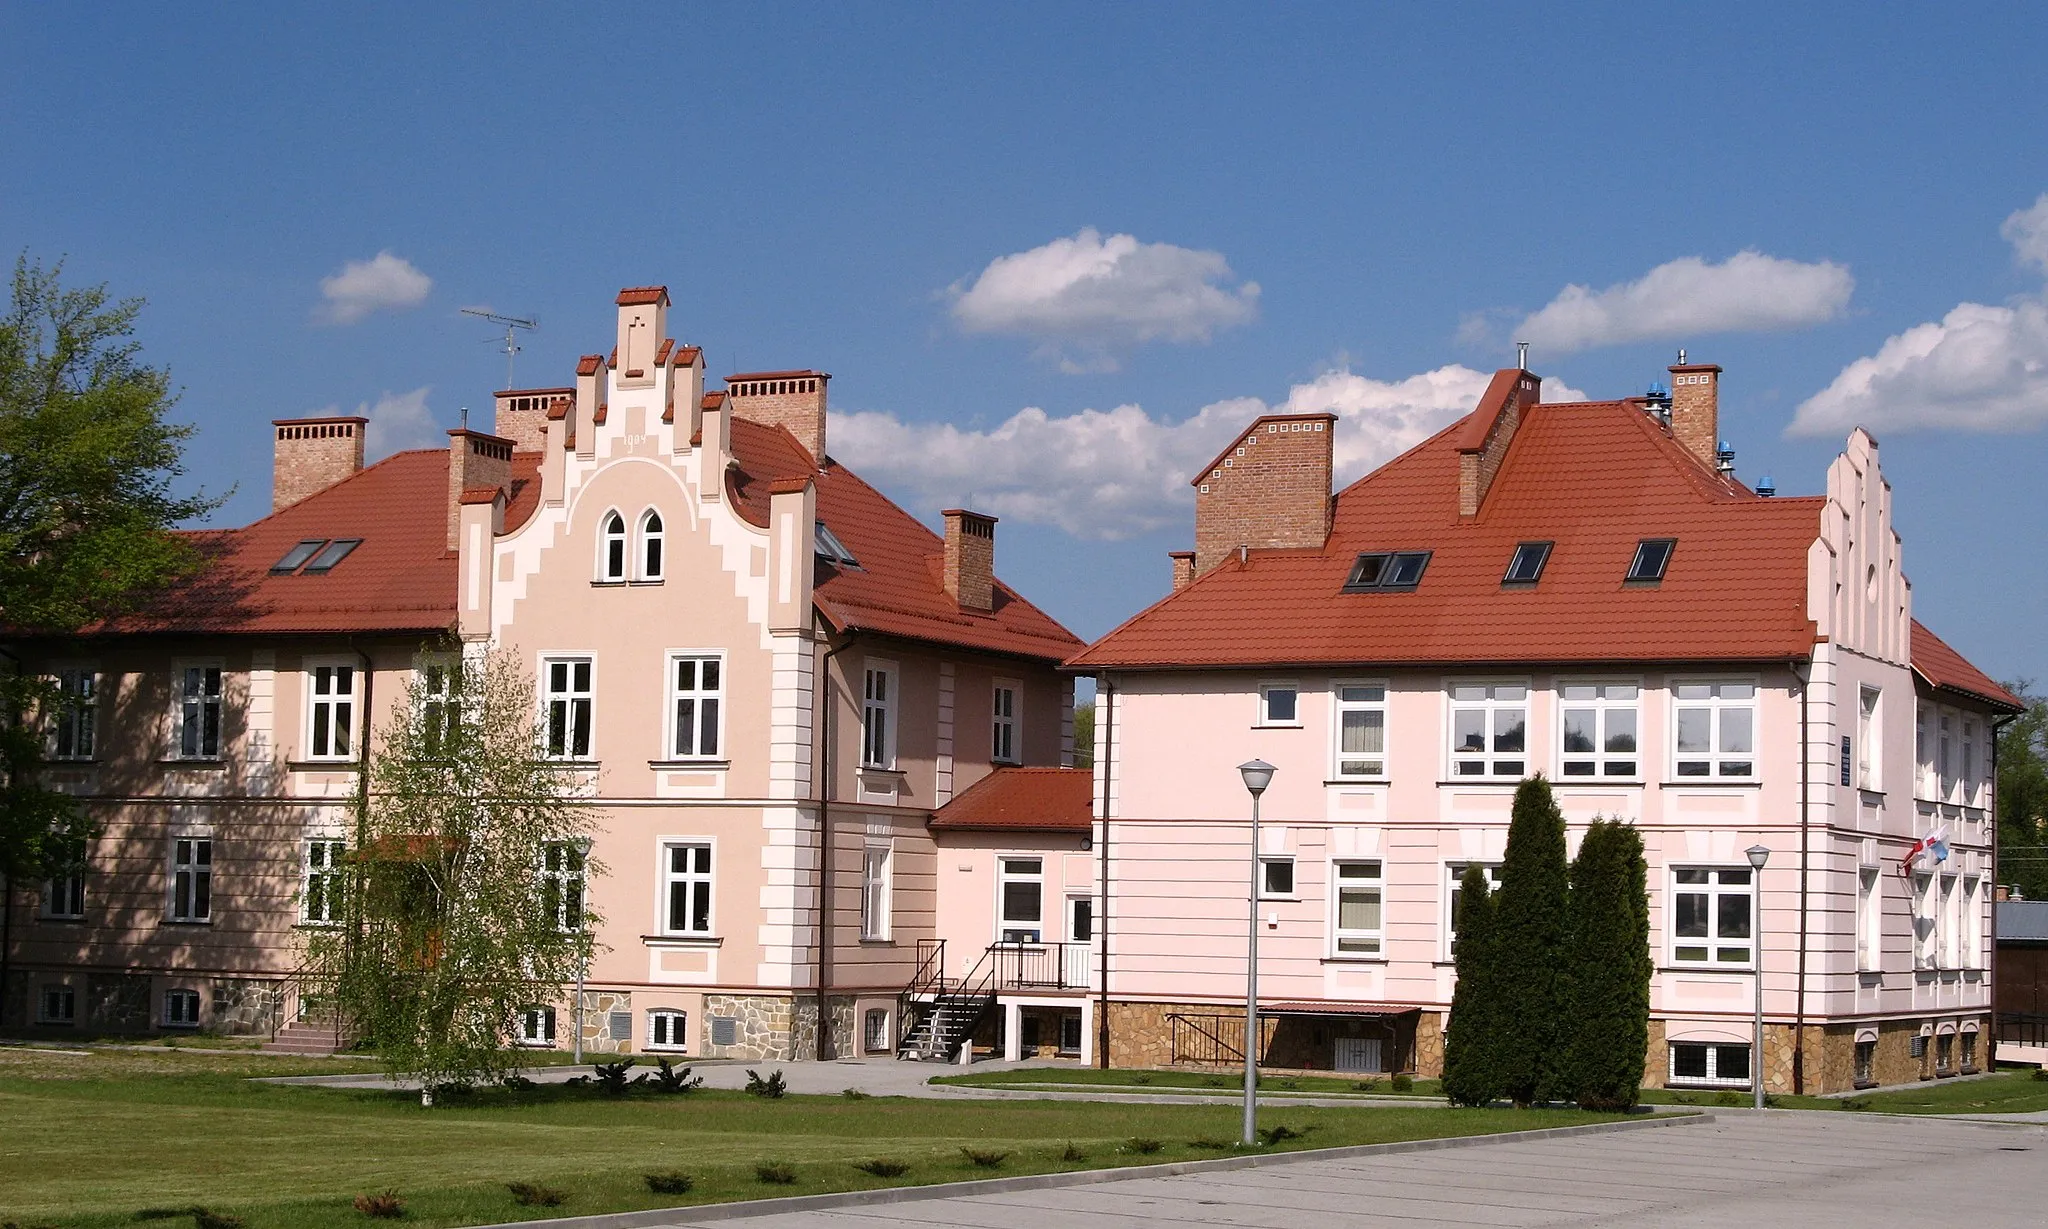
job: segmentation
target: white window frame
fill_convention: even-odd
[[[1911,877],[1912,888],[1909,907],[1913,936],[1913,966],[1915,970],[1930,970],[1937,967],[1939,948],[1938,899],[1935,895],[1936,879],[1932,874],[1915,871]]]
[[[522,1048],[554,1048],[556,1041],[556,1009],[550,1005],[536,1005],[521,1009],[516,1025],[516,1044]]]
[[[1929,731],[1930,707],[1923,702],[1916,702],[1915,713],[1915,747],[1916,793],[1924,797],[1930,792],[1929,783],[1934,777]]]
[[[1487,876],[1490,893],[1497,894],[1501,885],[1501,862],[1475,861],[1445,863],[1445,889],[1442,897],[1443,911],[1441,958],[1444,963],[1454,963],[1457,926],[1458,895],[1461,891],[1461,881],[1468,866],[1478,865]]]
[[[1300,883],[1296,855],[1289,853],[1259,855],[1259,899],[1291,901],[1299,898]],[[1274,872],[1284,866],[1286,882],[1284,890],[1273,885]]]
[[[578,933],[588,922],[588,871],[589,841],[578,838],[545,842],[540,852],[541,863],[538,872],[545,910],[553,913],[556,928],[563,933]]]
[[[688,1052],[688,1013],[682,1008],[663,1007],[648,1009],[647,1014],[646,1048],[652,1052]]]
[[[892,1014],[887,1008],[871,1008],[865,1009],[862,1026],[862,1049],[864,1053],[873,1054],[887,1053],[891,1050],[890,1039],[890,1018]]]
[[[1756,936],[1760,923],[1758,871],[1747,865],[1709,864],[1681,864],[1670,867],[1667,877],[1667,943],[1669,960],[1673,967],[1730,971],[1751,971],[1755,968]],[[1705,895],[1708,933],[1703,937],[1679,936],[1679,897],[1683,895]],[[1720,935],[1723,899],[1741,898],[1747,900],[1747,937]],[[1681,956],[1681,948],[1706,948],[1705,957]],[[1705,874],[1707,882],[1680,882],[1680,874]],[[1741,959],[1722,959],[1723,951],[1741,950]],[[1737,876],[1746,877],[1731,883],[1724,879]]]
[[[1858,972],[1879,972],[1882,966],[1882,947],[1883,873],[1881,867],[1859,866],[1856,924],[1857,928],[1856,958]]]
[[[191,659],[174,661],[171,706],[172,745],[170,758],[189,761],[218,761],[222,758],[226,741],[224,725],[226,668],[219,659]],[[207,749],[207,734],[212,734],[212,748]],[[184,749],[189,741],[196,748],[189,752]],[[198,691],[188,690],[195,681],[198,685]]]
[[[664,581],[667,558],[665,532],[666,522],[657,508],[649,507],[641,515],[636,523],[636,539],[633,552],[634,578],[638,583],[658,583]]]
[[[1944,802],[1953,801],[1955,777],[1954,770],[1954,760],[1951,754],[1952,712],[1941,708],[1937,713],[1937,731],[1935,772],[1937,784],[1937,796]]]
[[[57,706],[51,717],[46,754],[53,761],[90,762],[96,758],[99,697],[99,679],[97,670],[89,666],[66,666],[55,669],[52,679],[58,694]]]
[[[166,915],[167,921],[183,924],[210,924],[213,918],[214,877],[215,863],[212,836],[204,834],[175,835],[169,839],[170,871]]]
[[[1940,968],[1953,971],[1962,967],[1961,910],[1961,878],[1955,873],[1942,873],[1938,879],[1940,898],[1940,943],[1939,950]]]
[[[1375,858],[1340,858],[1331,860],[1329,871],[1328,950],[1330,958],[1344,960],[1382,960],[1386,958],[1386,914],[1387,898],[1384,860]],[[1375,928],[1348,928],[1343,925],[1344,894],[1348,891],[1369,891],[1377,896],[1380,924]],[[1346,876],[1345,871],[1353,869],[1371,873]]]
[[[1667,1083],[1683,1087],[1751,1087],[1751,1076],[1755,1068],[1753,1055],[1749,1055],[1750,1043],[1675,1040],[1667,1043],[1668,1067]],[[1707,1052],[1707,1074],[1703,1076],[1682,1076],[1677,1073],[1677,1048],[1681,1046],[1704,1046]],[[1722,1062],[1720,1052],[1724,1049],[1743,1051],[1748,1057],[1748,1071],[1740,1078],[1723,1076],[1717,1071]]]
[[[162,997],[160,1009],[160,1028],[197,1029],[201,1027],[202,1000],[198,991],[187,987],[175,987],[166,990]],[[172,1008],[174,1002],[182,1005],[176,1009]]]
[[[541,655],[539,672],[541,756],[546,759],[573,762],[590,761],[596,759],[595,694],[595,654],[562,652]],[[576,718],[579,704],[582,712],[584,744],[580,751],[576,747]],[[555,711],[559,704],[563,711],[562,738],[558,749],[555,740]],[[565,668],[563,689],[556,689],[554,668],[559,665]],[[586,669],[585,686],[576,687],[576,670],[579,665]]]
[[[81,865],[44,880],[40,890],[38,916],[43,920],[72,921],[84,920],[85,915],[85,867]]]
[[[991,690],[991,762],[995,764],[1017,764],[1022,762],[1021,743],[1021,703],[1022,685],[1020,681],[1009,679],[998,679],[993,682]]]
[[[1571,783],[1630,782],[1643,780],[1642,700],[1643,690],[1639,679],[1559,679],[1554,687],[1556,726],[1557,781]],[[1573,751],[1567,748],[1568,712],[1592,713],[1594,751]],[[1615,751],[1608,746],[1619,734],[1612,727],[1616,724],[1628,724],[1633,751]],[[1590,771],[1572,771],[1582,765]],[[1589,691],[1590,695],[1570,694]],[[1627,714],[1625,723],[1618,715]]]
[[[347,877],[340,860],[346,856],[346,841],[340,837],[320,836],[307,838],[302,844],[301,861],[300,922],[305,925],[321,926],[336,925],[344,920],[342,912],[345,905]]]
[[[1080,892],[1069,892],[1066,896],[1065,910],[1066,940],[1071,943],[1089,943],[1095,940],[1095,897],[1092,893]],[[1078,923],[1084,914],[1086,918],[1085,926]]]
[[[463,664],[458,656],[437,654],[422,657],[416,664],[414,675],[414,696],[421,708],[420,719],[428,751],[437,756],[446,750],[450,734],[460,727],[461,713],[459,677]]]
[[[1858,687],[1856,766],[1856,782],[1859,790],[1883,792],[1881,721],[1882,692],[1880,688],[1864,684]]]
[[[667,687],[665,750],[670,761],[722,761],[726,753],[725,730],[726,708],[724,683],[728,679],[724,654],[716,650],[672,650],[666,656],[665,676]],[[692,664],[689,689],[681,686],[680,667],[686,663]],[[688,731],[683,713],[686,702],[689,706]],[[708,733],[709,749],[705,746]]]
[[[1979,777],[1978,773],[1977,740],[1978,721],[1968,713],[1961,716],[1960,739],[1961,761],[1959,767],[1960,803],[1966,807],[1978,806]]]
[[[899,669],[894,661],[871,659],[863,663],[860,766],[873,769],[894,770],[897,760],[898,718],[901,694]]]
[[[1302,726],[1302,689],[1296,680],[1268,680],[1259,683],[1256,728],[1298,728]],[[1288,712],[1283,715],[1275,715],[1275,700],[1285,695]]]
[[[609,508],[600,516],[596,536],[595,579],[599,584],[622,584],[627,581],[631,564],[631,546],[626,519],[617,508]]]
[[[717,934],[716,847],[712,839],[700,837],[671,837],[660,840],[656,870],[660,886],[657,898],[659,933],[670,936],[705,938]],[[682,889],[686,909],[683,926],[673,925],[678,888]],[[701,887],[703,927],[693,927],[687,924],[696,912]],[[675,853],[685,850],[691,851],[688,863],[680,870],[675,865]]]
[[[303,664],[302,679],[305,717],[303,750],[306,761],[349,762],[355,760],[358,743],[356,732],[363,669],[360,661],[352,656],[308,657]],[[323,713],[328,741],[324,748],[320,742]],[[344,691],[337,688],[344,679],[348,688]]]
[[[1043,942],[1046,931],[1046,880],[1044,855],[1027,853],[1010,854],[998,852],[997,857],[996,895],[994,916],[998,941],[1007,943],[1014,942],[1035,944]],[[1037,889],[1037,915],[1036,919],[1010,918],[1008,911],[1010,884],[1035,884]],[[1037,871],[1012,870],[1013,863],[1020,866],[1026,862],[1036,865]],[[1011,939],[1012,934],[1022,934],[1028,931],[1037,937],[1028,939]]]
[[[1458,781],[1517,781],[1528,775],[1531,759],[1528,737],[1532,687],[1526,679],[1450,679],[1445,684],[1446,716],[1447,779]],[[1458,734],[1460,714],[1477,713],[1482,715],[1480,734],[1485,750],[1477,752],[1461,749]],[[1520,714],[1522,748],[1518,751],[1500,749],[1497,745],[1508,731],[1501,728],[1503,716],[1512,713]],[[1507,691],[1519,692],[1518,697],[1495,694]],[[1479,696],[1460,696],[1460,692],[1481,692]]]
[[[38,987],[36,1023],[42,1025],[75,1026],[77,1022],[77,989],[67,983],[47,983]],[[54,1002],[62,1002],[65,1008],[60,1012],[54,1012],[50,1010]]]
[[[1979,877],[1966,875],[1960,878],[1961,898],[1958,917],[1959,927],[1960,967],[1966,970],[1980,970],[1984,969],[1983,950],[1982,904],[1980,899],[1981,881]]]
[[[1336,680],[1331,685],[1332,720],[1332,780],[1386,780],[1388,776],[1388,733],[1389,725],[1388,684],[1383,680]],[[1373,727],[1370,718],[1376,715],[1379,751],[1346,752],[1347,718],[1354,713],[1367,718],[1359,723],[1362,742],[1370,743]]]
[[[891,844],[877,843],[864,846],[862,863],[861,928],[862,941],[887,941],[891,938],[893,913],[893,849]]]
[[[1673,679],[1669,687],[1670,734],[1668,744],[1670,781],[1681,784],[1717,781],[1749,782],[1757,779],[1760,738],[1760,687],[1753,677],[1704,677]],[[1681,712],[1702,709],[1707,711],[1709,751],[1681,751],[1679,745]],[[1723,748],[1729,712],[1748,713],[1748,751],[1731,751]],[[1682,689],[1705,687],[1710,693],[1704,697],[1681,697]],[[1721,688],[1748,688],[1747,697],[1722,697]],[[1683,772],[1682,766],[1703,765],[1705,772]],[[1728,771],[1737,767],[1747,768],[1741,772]]]

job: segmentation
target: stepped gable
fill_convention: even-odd
[[[1806,613],[1807,553],[1818,536],[1823,498],[1763,498],[1689,452],[1633,401],[1536,404],[1528,408],[1475,515],[1460,517],[1460,443],[1474,430],[1471,418],[1457,422],[1339,493],[1329,539],[1321,549],[1252,549],[1243,563],[1235,555],[1069,660],[1075,669],[1328,664],[1785,661],[1810,654],[1816,632]],[[1422,581],[1413,591],[1342,591],[1361,552],[1431,551]],[[1669,537],[1677,543],[1661,583],[1632,585],[1624,579],[1640,539]],[[1521,587],[1501,583],[1518,542],[1554,542],[1539,582]]]
[[[813,597],[819,611],[837,632],[861,630],[1038,659],[1060,660],[1083,646],[1078,637],[998,580],[991,612],[965,610],[945,591],[942,570],[943,541],[937,534],[843,466],[827,457],[820,467],[786,429],[735,417],[730,423],[734,467],[727,486],[743,516],[759,526],[767,523],[770,487],[777,481],[810,477],[817,485],[817,516],[860,562],[858,569],[819,562]]]

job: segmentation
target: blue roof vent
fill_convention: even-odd
[[[1767,474],[1760,478],[1755,489],[1756,493],[1761,497],[1769,498],[1775,496],[1775,485],[1773,477]]]

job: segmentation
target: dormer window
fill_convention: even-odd
[[[626,578],[627,545],[625,524],[621,515],[615,511],[607,514],[601,523],[599,547],[600,580],[604,582],[623,582]]]
[[[1385,590],[1406,591],[1417,588],[1433,552],[1425,551],[1364,553],[1359,555],[1344,587],[1345,592],[1359,592]]]
[[[1675,539],[1642,539],[1639,543],[1626,577],[1627,582],[1638,583],[1656,583],[1662,580],[1675,546]]]
[[[823,521],[815,521],[814,526],[814,549],[817,556],[836,565],[848,567],[860,567],[858,560],[844,544]]]
[[[1512,586],[1532,586],[1539,580],[1554,543],[1544,542],[1525,542],[1518,544],[1503,576],[1502,584]]]

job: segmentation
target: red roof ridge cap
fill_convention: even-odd
[[[650,305],[669,300],[667,286],[657,285],[650,286],[626,287],[620,291],[616,301],[616,306]]]
[[[505,494],[504,488],[493,485],[467,487],[462,491],[459,503],[466,505],[491,503]]]
[[[1191,486],[1198,485],[1204,480],[1204,476],[1220,466],[1244,440],[1257,434],[1260,426],[1265,423],[1322,420],[1329,422],[1332,432],[1340,416],[1330,411],[1291,413],[1269,413],[1259,415],[1239,433],[1208,463],[1199,468],[1189,482]]]
[[[576,372],[578,376],[589,376],[597,374],[599,367],[604,363],[604,356],[600,354],[587,354],[579,357]]]
[[[757,380],[794,377],[815,377],[830,379],[829,373],[811,369],[789,369],[783,370],[735,373],[724,378],[728,384],[740,380]]]

